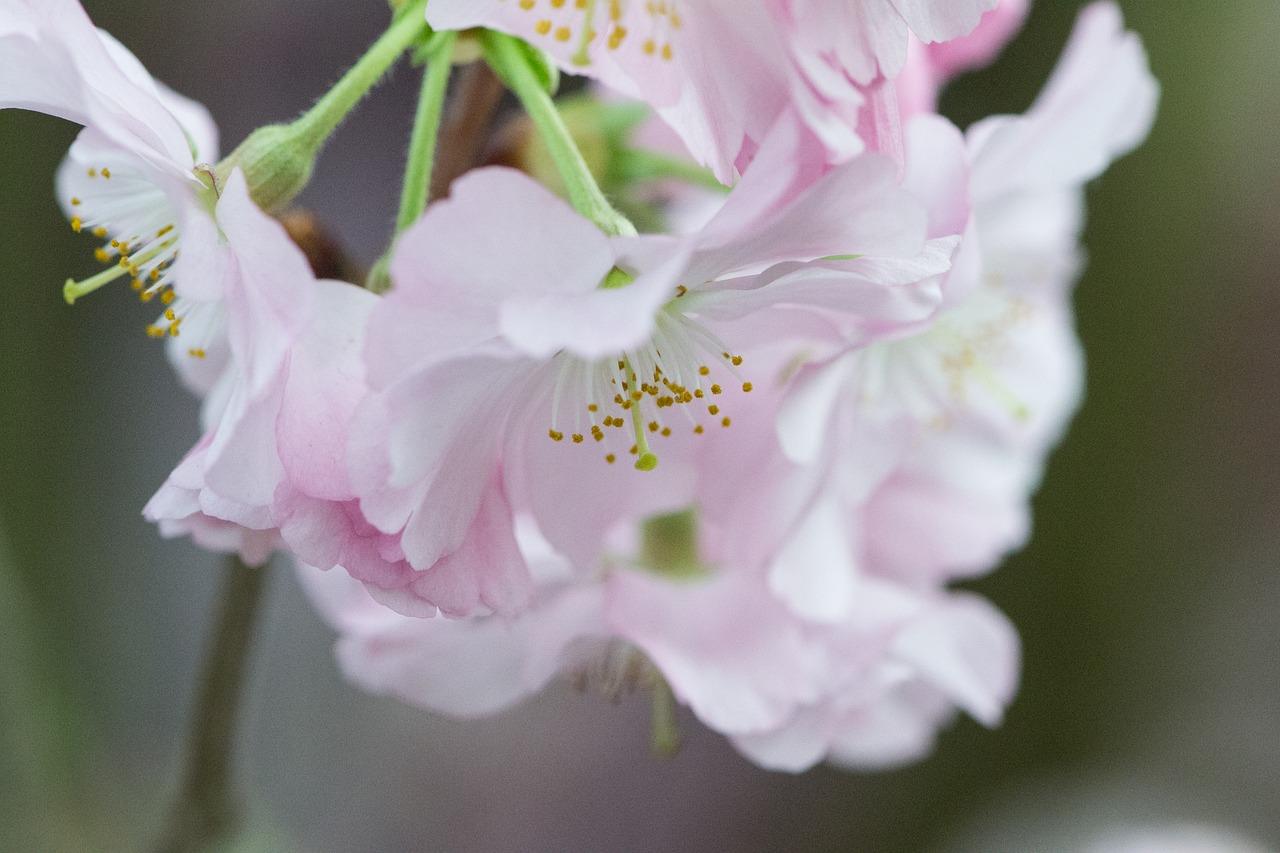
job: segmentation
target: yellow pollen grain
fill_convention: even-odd
[[[669,437],[671,434],[671,429],[668,427],[664,427],[660,433],[663,437]]]
[[[88,177],[92,179],[98,176],[97,170],[94,168],[90,168],[87,173]]]
[[[563,42],[567,42],[572,38],[572,33],[569,27],[562,26],[556,29],[554,33],[554,38],[558,41]]]
[[[653,55],[656,50],[656,45],[653,39],[647,39],[643,45],[643,50],[646,55]]]
[[[731,426],[731,419],[727,416],[722,419],[721,423],[722,427],[727,428]]]
[[[101,174],[104,179],[109,179],[112,177],[109,168],[104,168],[101,170]]]
[[[673,56],[673,51],[672,47],[669,43],[663,45],[661,55],[664,60],[670,61]]]
[[[606,455],[605,459],[608,464],[614,464],[616,460],[616,456],[611,453]]]
[[[753,389],[753,384],[750,382],[744,382],[742,386],[742,390],[746,393],[750,393]]]
[[[197,348],[193,348],[188,350],[188,354],[192,357],[199,359],[203,359],[207,356],[206,350]]]
[[[648,427],[650,432],[658,432],[660,425],[655,421],[649,423]]]
[[[693,432],[699,435],[703,434],[704,430],[703,426],[700,424],[695,426]]]
[[[629,451],[629,455],[638,455],[638,446],[633,444]]]
[[[544,19],[537,22],[534,29],[538,35],[545,35],[550,32],[553,23],[548,19]]]
[[[71,206],[79,206],[82,204],[82,200],[77,197],[73,197],[70,201]]]
[[[628,30],[624,27],[620,26],[616,26],[610,35],[607,43],[609,48],[615,50],[619,48],[626,37]]]

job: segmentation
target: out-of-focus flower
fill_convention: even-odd
[[[687,465],[659,464],[650,442],[684,446],[684,441],[752,416],[750,366],[738,344],[766,340],[842,341],[855,331],[869,340],[929,316],[939,299],[936,278],[949,267],[955,239],[924,242],[924,210],[899,184],[891,164],[877,157],[860,158],[812,180],[822,161],[804,155],[816,142],[792,121],[781,125],[719,214],[691,238],[607,238],[547,191],[517,173],[490,169],[467,176],[402,239],[391,267],[396,286],[374,314],[369,334],[369,380],[374,392],[357,417],[351,467],[364,516],[384,533],[396,535],[414,572],[405,578],[407,595],[430,580],[438,560],[466,561],[476,575],[521,562],[508,530],[511,500],[527,505],[557,549],[581,564],[595,559],[603,532],[619,520],[680,507],[689,502]],[[505,211],[505,221],[494,224],[493,210]]]
[[[849,766],[880,767],[917,758],[927,752],[936,731],[960,706],[988,725],[997,722],[1017,680],[1017,637],[1004,618],[976,597],[927,592],[869,579],[860,590],[858,609],[839,625],[806,622],[771,594],[759,568],[708,562],[707,567],[651,564],[624,549],[612,552],[594,567],[574,566],[552,550],[526,517],[516,527],[537,588],[530,607],[518,617],[486,616],[463,620],[416,619],[388,611],[346,576],[299,565],[300,577],[322,613],[340,631],[337,652],[345,674],[357,684],[444,714],[474,716],[497,712],[533,694],[558,677],[612,695],[636,689],[662,689],[663,683],[709,727],[729,736],[748,757],[768,768],[798,771],[826,758]]]
[[[932,0],[908,3],[901,0],[784,0],[750,3],[733,0],[684,0],[656,3],[597,0],[574,3],[491,0],[433,0],[426,13],[431,26],[447,30],[483,26],[517,35],[548,51],[565,70],[594,77],[624,94],[651,104],[678,132],[695,157],[727,183],[744,170],[775,120],[786,111],[795,109],[827,147],[829,160],[840,161],[861,152],[863,145],[856,132],[862,87],[880,76],[895,77],[906,60],[909,32],[928,43],[968,34],[997,0]]]
[[[104,241],[95,254],[109,269],[83,282],[67,282],[68,302],[119,278],[130,281],[143,300],[163,303],[163,316],[147,330],[156,337],[185,335],[171,346],[177,364],[191,384],[207,386],[206,374],[221,372],[189,363],[214,354],[216,335],[196,334],[196,328],[217,331],[219,319],[208,314],[223,294],[228,265],[225,248],[211,212],[217,196],[211,167],[204,165],[217,157],[217,131],[204,108],[152,80],[139,61],[112,37],[94,27],[76,0],[13,0],[0,13],[0,106],[40,111],[84,125],[58,175],[58,196],[75,230],[87,232]]]
[[[1040,479],[1046,455],[1079,402],[1083,365],[1071,318],[1070,292],[1079,267],[1078,243],[1082,220],[1082,185],[1143,140],[1152,121],[1157,89],[1137,37],[1124,31],[1117,7],[1105,2],[1085,9],[1062,61],[1040,99],[1024,117],[993,117],[968,132],[970,235],[947,282],[942,312],[922,333],[851,352],[809,376],[783,424],[784,443],[796,461],[810,463],[825,451],[834,467],[872,434],[892,437],[898,456],[882,469],[883,480],[834,476],[828,494],[844,508],[837,514],[855,565],[896,576],[935,581],[989,570],[1004,552],[1023,543],[1029,531],[1028,498]],[[940,157],[927,142],[934,119],[916,119],[908,133],[908,184],[941,186],[931,175]],[[823,411],[830,429],[824,436],[813,431]]]

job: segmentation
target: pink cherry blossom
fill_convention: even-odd
[[[58,175],[58,196],[75,230],[88,232],[105,242],[96,254],[110,268],[82,284],[68,287],[68,300],[118,277],[130,280],[145,302],[154,299],[165,304],[163,316],[148,330],[154,335],[175,337],[185,321],[190,331],[175,349],[175,362],[193,386],[209,385],[196,362],[215,346],[213,338],[194,332],[218,327],[207,307],[222,298],[227,261],[216,223],[209,213],[213,180],[204,164],[217,157],[217,132],[205,109],[152,80],[138,60],[112,37],[96,29],[75,0],[13,0],[0,16],[0,106],[45,112],[84,125]]]
[[[800,529],[829,547],[842,542],[848,565],[929,582],[989,570],[1003,553],[1024,543],[1029,530],[1028,498],[1039,482],[1046,456],[1080,401],[1083,374],[1080,350],[1071,325],[1070,288],[1078,271],[1083,183],[1140,142],[1150,127],[1157,91],[1139,41],[1124,29],[1114,4],[1105,3],[1086,8],[1061,64],[1040,99],[1024,117],[999,117],[977,124],[967,135],[971,237],[956,259],[938,316],[918,334],[876,344],[843,356],[806,375],[781,423],[784,448],[798,462],[811,463],[826,453],[830,464],[881,436],[881,447],[896,447],[893,464],[880,468],[881,479],[869,478],[865,464],[853,477],[833,474],[812,524]],[[927,174],[939,160],[934,119],[919,118],[908,127],[907,180],[943,198],[953,190]],[[784,561],[777,567],[779,587],[798,587],[784,580],[798,569]],[[934,206],[948,220],[961,208],[954,205]]]
[[[345,675],[361,686],[441,713],[470,717],[502,711],[562,677],[610,695],[651,686],[659,675],[706,726],[729,736],[748,757],[769,768],[799,771],[827,758],[849,766],[878,767],[919,758],[928,750],[935,732],[960,706],[989,726],[997,723],[1012,693],[1018,669],[1018,640],[1005,619],[976,597],[913,592],[910,588],[868,578],[861,583],[858,608],[839,625],[809,623],[772,596],[759,572],[744,566],[715,565],[699,576],[674,579],[642,569],[623,551],[612,551],[596,569],[576,567],[554,552],[527,517],[516,528],[538,589],[531,606],[517,617],[481,616],[463,620],[415,619],[385,609],[347,576],[299,565],[299,575],[321,612],[340,633],[337,650]]]
[[[802,156],[815,142],[793,123],[780,126],[722,210],[699,232],[686,239],[659,237],[609,238],[525,176],[498,169],[470,173],[401,240],[391,268],[396,286],[370,319],[368,358],[372,394],[361,406],[352,429],[351,469],[363,516],[385,534],[398,537],[405,557],[426,582],[442,559],[471,565],[473,574],[519,558],[511,543],[476,531],[495,524],[487,513],[514,502],[528,507],[557,549],[579,563],[595,558],[603,532],[620,519],[669,510],[689,503],[691,475],[675,458],[659,466],[649,444],[683,448],[698,434],[731,427],[735,417],[750,417],[751,366],[743,363],[745,347],[764,339],[843,340],[856,333],[869,340],[929,316],[939,297],[936,278],[948,268],[955,240],[924,242],[925,212],[898,184],[891,165],[877,157],[861,158],[821,176],[824,161]],[[625,269],[629,284],[601,287],[614,269]],[[505,220],[495,224],[491,211],[505,210]]]
[[[426,11],[429,23],[440,30],[488,27],[514,34],[549,52],[566,71],[592,76],[625,95],[647,102],[677,131],[695,157],[727,184],[748,165],[770,127],[785,112],[795,109],[826,147],[829,161],[838,162],[858,154],[864,146],[856,131],[863,97],[859,87],[871,84],[879,76],[895,77],[906,61],[909,32],[926,42],[943,41],[970,33],[997,0],[778,0],[750,4],[731,0],[679,0],[658,4],[618,0],[560,3],[543,0],[433,0]]]
[[[254,206],[241,172],[232,172],[215,210],[216,221],[230,248],[223,303],[218,308],[225,313],[227,367],[205,401],[206,434],[143,511],[167,536],[189,533],[205,547],[238,551],[249,563],[262,563],[279,540],[270,513],[271,499],[283,472],[274,437],[276,415],[292,348],[312,313],[316,284],[305,259],[280,225]]]

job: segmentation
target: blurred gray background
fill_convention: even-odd
[[[1207,820],[1232,826],[1272,846],[1280,845],[1280,463],[1274,445],[1280,414],[1280,275],[1280,2],[1125,0],[1128,23],[1144,36],[1165,95],[1152,139],[1090,190],[1089,266],[1078,292],[1079,326],[1089,357],[1089,397],[1039,493],[1034,543],[977,587],[1011,616],[1025,640],[1024,684],[1003,728],[992,733],[964,720],[944,734],[934,757],[910,769],[869,776],[822,768],[798,777],[765,773],[685,717],[686,750],[669,762],[648,754],[648,709],[642,697],[616,706],[560,688],[493,720],[456,723],[356,691],[342,681],[330,657],[331,633],[311,612],[285,565],[276,565],[253,665],[239,761],[255,847],[274,850],[465,851],[1066,850],[1101,821]],[[170,797],[219,565],[185,541],[160,541],[138,511],[196,437],[196,403],[178,388],[158,347],[141,332],[150,316],[125,289],[110,289],[69,309],[59,296],[63,279],[92,272],[91,244],[70,233],[52,197],[52,175],[75,129],[45,116],[0,112],[0,488],[0,652],[0,849],[128,850],[146,846]],[[383,0],[206,0],[200,3],[84,0],[91,15],[137,53],[157,77],[211,107],[228,150],[256,126],[296,115],[363,51],[387,20]],[[333,140],[304,199],[364,264],[378,257],[391,230],[418,75],[403,65]],[[1080,3],[1039,0],[1024,33],[992,70],[963,79],[948,92],[942,109],[963,126],[987,113],[1023,111],[1052,67]]]

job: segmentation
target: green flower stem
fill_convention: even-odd
[[[231,780],[231,763],[237,719],[247,661],[266,578],[266,567],[248,567],[237,557],[231,557],[225,570],[222,602],[203,669],[179,795],[158,849],[164,853],[182,853],[207,850],[231,837],[238,825],[238,809]]]
[[[662,153],[644,149],[629,149],[620,159],[619,167],[625,179],[631,181],[672,179],[713,190],[728,193],[730,188],[720,183],[711,171],[692,163]]]
[[[392,66],[404,52],[429,31],[425,18],[426,0],[420,0],[407,5],[399,11],[391,26],[370,48],[317,103],[301,117],[294,122],[294,126],[304,130],[308,137],[317,141],[317,149]]]
[[[451,56],[457,36],[457,32],[444,32],[437,35],[428,49],[428,64],[421,91],[409,147],[409,153],[396,228],[397,236],[417,221],[427,207],[435,161],[437,144],[448,83],[452,67]]]
[[[570,201],[576,210],[610,235],[632,235],[637,231],[630,221],[613,207],[605,197],[565,124],[554,102],[534,68],[530,49],[517,39],[497,32],[483,31],[481,38],[486,59],[497,74],[519,98],[543,139],[553,160],[567,187]]]

